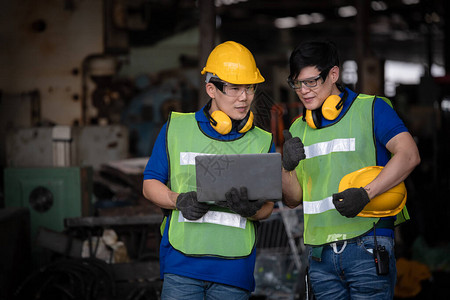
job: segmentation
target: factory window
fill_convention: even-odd
[[[385,95],[388,97],[392,97],[396,95],[396,90],[397,86],[401,84],[410,85],[415,85],[420,83],[420,79],[425,73],[425,67],[423,64],[406,62],[387,60],[385,63]],[[444,67],[433,64],[431,68],[431,77],[437,77],[444,76],[445,72]]]

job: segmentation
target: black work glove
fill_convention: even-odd
[[[287,130],[283,130],[283,135],[285,139],[283,146],[283,150],[282,165],[285,170],[290,171],[294,170],[301,160],[306,158],[303,144],[299,137],[292,138],[291,133]]]
[[[248,200],[247,189],[246,187],[241,187],[240,192],[235,188],[231,188],[225,195],[226,201],[217,202],[217,205],[225,207],[238,214],[242,216],[247,218],[252,216],[256,214],[257,212],[263,205],[267,201],[263,200]]]
[[[189,220],[196,220],[200,218],[209,210],[210,206],[205,203],[201,203],[197,201],[197,193],[194,191],[185,193],[181,193],[177,198],[176,204],[176,208],[181,211],[184,217]]]
[[[349,188],[339,193],[332,194],[333,199],[333,203],[340,214],[348,218],[352,218],[358,215],[369,202],[370,200],[366,190],[362,187],[358,188]]]

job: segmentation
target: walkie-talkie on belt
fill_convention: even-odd
[[[374,224],[374,228],[373,232],[374,236],[374,245],[373,254],[375,262],[377,274],[380,275],[385,275],[389,274],[389,254],[386,250],[384,246],[380,246],[377,244],[376,233],[375,222]]]

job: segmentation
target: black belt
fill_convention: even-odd
[[[394,229],[395,218],[384,218],[380,219],[378,223],[376,224],[376,228]],[[321,261],[321,257],[323,249],[324,246],[326,246],[326,245],[322,245],[320,246],[312,246],[312,258],[317,261]],[[336,246],[340,246],[344,244],[345,242],[350,243],[356,242],[359,237],[357,237],[347,240],[338,241],[334,242]]]

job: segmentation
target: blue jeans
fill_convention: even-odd
[[[391,237],[377,236],[377,244],[385,247],[389,254],[389,275],[377,275],[373,254],[374,244],[374,236],[365,236],[350,240],[342,251],[343,245],[336,245],[335,249],[329,245],[324,246],[322,254],[322,259],[320,262],[312,259],[312,252],[310,249],[309,258],[309,277],[314,295],[318,300],[323,299],[355,299],[368,300],[393,299],[396,280],[396,265],[394,249],[394,242]]]
[[[236,287],[207,281],[194,279],[173,274],[168,274],[164,274],[164,279],[162,291],[161,300],[221,300],[225,299],[236,300],[247,300],[250,296],[250,292]]]

